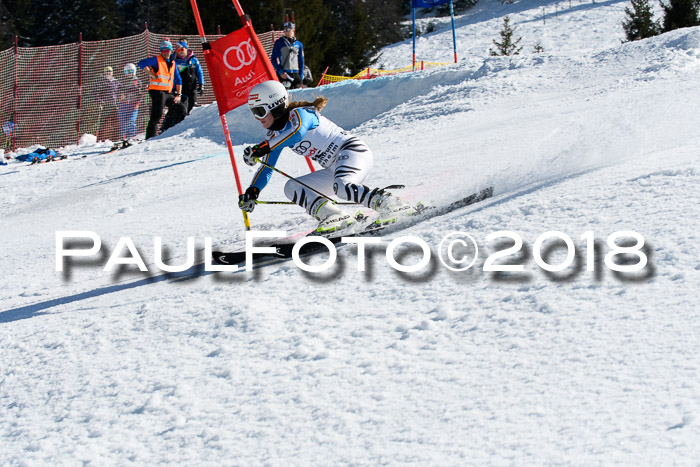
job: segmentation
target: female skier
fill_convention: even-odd
[[[358,203],[376,211],[380,214],[380,223],[390,222],[400,213],[407,215],[414,213],[414,209],[402,200],[385,190],[377,188],[372,189],[362,184],[374,165],[372,151],[359,139],[341,128],[320,114],[328,99],[320,97],[311,102],[290,102],[286,88],[279,81],[267,81],[254,86],[249,93],[248,104],[253,115],[268,132],[268,139],[257,145],[245,148],[243,157],[246,164],[254,166],[257,158],[274,167],[284,147],[288,147],[301,156],[308,156],[324,168],[298,178],[300,182],[329,197],[334,194],[342,200]],[[324,235],[349,226],[356,220],[328,199],[293,180],[289,180],[285,185],[284,192],[288,199],[302,207],[320,222],[315,233]],[[261,190],[266,186],[273,170],[263,165],[254,176],[249,188],[239,198],[239,207],[246,212],[252,212]]]

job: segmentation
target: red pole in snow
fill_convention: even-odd
[[[235,158],[232,144],[225,114],[220,114],[220,118],[230,159],[232,166],[236,183],[237,189],[239,195],[243,194],[242,186]],[[205,61],[209,63],[208,59],[211,52],[209,48],[204,46],[207,43],[204,31],[196,0],[190,0],[203,49],[203,53],[205,57]],[[243,216],[244,224],[246,230],[250,230],[250,220],[247,212],[241,211]],[[239,10],[239,6],[237,5],[241,19],[243,19],[242,10]]]
[[[17,144],[17,130],[18,126],[17,115],[18,86],[18,61],[19,57],[18,46],[18,38],[19,37],[15,36],[15,42],[14,49],[15,53],[14,68],[14,80],[13,103],[13,121],[14,125],[12,128],[11,139],[11,143],[10,147],[11,151],[15,151]]]
[[[321,84],[324,80],[326,74],[329,67],[327,66],[323,73],[322,74],[321,78],[318,83],[317,86],[321,85]]]
[[[76,145],[79,141],[80,135],[81,121],[82,99],[82,64],[82,52],[83,48],[82,39],[82,33],[79,34],[78,55],[78,114],[76,132],[77,136]]]

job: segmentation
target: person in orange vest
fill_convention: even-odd
[[[168,39],[160,43],[160,55],[141,60],[138,64],[140,69],[148,68],[150,78],[148,90],[151,101],[151,108],[150,117],[146,133],[146,140],[156,135],[157,126],[160,122],[164,108],[168,106],[168,112],[162,125],[161,133],[185,118],[187,109],[186,102],[182,102],[181,91],[182,81],[173,56],[173,45]]]

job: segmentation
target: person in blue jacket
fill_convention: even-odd
[[[204,91],[204,75],[199,61],[194,55],[192,51],[188,49],[188,44],[185,39],[181,39],[176,45],[176,52],[175,59],[182,81],[182,96],[187,98],[187,115],[189,115],[197,100],[197,97],[202,95]]]
[[[253,166],[260,160],[274,168],[284,148],[289,148],[298,155],[310,158],[320,165],[322,169],[288,181],[283,189],[287,198],[302,207],[319,222],[315,234],[326,235],[347,227],[355,222],[354,218],[342,210],[331,200],[332,196],[365,206],[378,212],[379,216],[376,222],[382,224],[393,222],[399,214],[408,215],[415,213],[415,209],[385,189],[371,188],[363,184],[373,166],[373,153],[365,143],[320,114],[326,103],[326,98],[318,97],[312,102],[290,102],[286,88],[279,81],[266,81],[253,87],[249,93],[248,104],[253,115],[268,132],[268,139],[257,145],[245,149],[243,159],[246,164]],[[239,207],[246,212],[252,212],[261,191],[267,184],[272,174],[272,168],[263,165],[254,176],[249,188],[239,198]]]
[[[182,81],[173,56],[173,46],[169,40],[163,40],[160,45],[160,55],[141,60],[138,64],[139,69],[148,68],[150,78],[148,90],[151,101],[151,108],[150,117],[146,133],[146,140],[156,135],[157,127],[160,122],[164,108],[168,106],[168,112],[162,125],[161,132],[182,121],[186,115],[186,100],[183,104],[181,95]]]
[[[305,69],[303,47],[302,43],[295,38],[295,25],[291,22],[285,22],[283,26],[284,35],[275,41],[272,52],[271,59],[273,66],[276,71],[280,81],[288,89],[302,88],[302,77]]]

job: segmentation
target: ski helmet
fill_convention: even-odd
[[[261,83],[253,87],[249,93],[248,100],[249,108],[256,119],[263,119],[271,112],[275,120],[283,116],[288,107],[290,102],[288,93],[285,87],[279,81],[269,80]]]
[[[135,65],[133,63],[129,63],[124,66],[124,73],[127,75],[135,75],[137,70]]]

